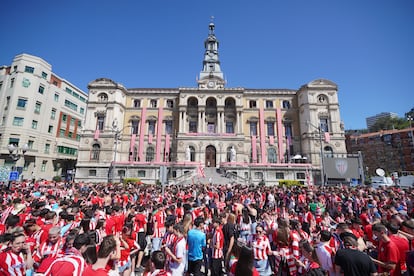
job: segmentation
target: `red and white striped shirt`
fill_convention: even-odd
[[[69,256],[65,256],[55,259],[49,268],[44,274],[45,276],[56,275],[61,275],[63,274],[68,275],[69,270],[73,276],[81,276],[83,273],[86,267],[86,263],[83,257],[78,255],[67,255]]]
[[[268,254],[272,253],[271,252],[271,249],[269,239],[265,236],[259,236],[261,237],[256,237],[253,241],[251,245],[253,249],[254,257],[254,259],[259,260],[267,260],[268,258]]]
[[[16,254],[10,250],[7,250],[0,253],[0,275],[9,275],[22,276],[26,275],[26,271],[24,259],[22,253],[18,254]]]
[[[47,241],[41,244],[39,248],[37,250],[33,258],[36,262],[40,262],[43,258],[47,257],[51,257],[56,258],[61,251],[62,248],[64,243],[63,243],[62,239],[61,239],[54,244],[53,244]]]
[[[165,229],[164,225],[166,216],[163,210],[160,210],[155,214],[153,219],[154,221],[154,233],[153,237],[156,238],[161,238],[163,237],[165,233]]]
[[[215,259],[219,259],[223,258],[224,237],[223,233],[220,227],[215,229],[211,243],[211,246],[213,250],[212,254],[212,258]]]

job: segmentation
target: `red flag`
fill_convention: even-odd
[[[328,132],[324,132],[324,138],[326,143],[329,143],[330,141],[330,133]]]
[[[203,177],[204,179],[205,175],[204,168],[200,165],[199,164],[198,171],[198,175],[199,177]]]

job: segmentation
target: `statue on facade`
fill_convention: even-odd
[[[191,161],[191,150],[189,146],[186,148],[186,153],[185,151],[186,155],[186,161]]]
[[[235,162],[236,160],[236,150],[234,146],[232,146],[232,148],[230,150],[230,160],[231,162]]]

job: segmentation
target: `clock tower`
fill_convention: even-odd
[[[203,64],[203,68],[200,73],[200,77],[198,81],[198,87],[201,89],[215,89],[224,88],[225,82],[223,72],[221,71],[219,58],[218,55],[219,42],[216,37],[214,32],[215,26],[212,21],[209,25],[209,34],[207,38],[204,43],[205,49]]]

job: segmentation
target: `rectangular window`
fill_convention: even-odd
[[[73,134],[72,132],[68,132],[68,137],[71,138],[72,138]]]
[[[10,82],[10,88],[12,88],[14,86],[15,78],[12,78]]]
[[[42,77],[43,79],[47,79],[48,74],[46,72],[42,72]]]
[[[267,100],[266,101],[266,108],[273,108],[273,101]]]
[[[46,171],[47,160],[43,160],[42,163],[41,167],[41,171],[44,172]]]
[[[257,135],[257,122],[250,122],[250,135]]]
[[[27,104],[27,102],[28,100],[23,98],[19,98],[17,104],[17,108],[20,109],[25,109]]]
[[[65,90],[68,94],[72,95],[73,92],[70,88],[66,87]]]
[[[254,174],[254,178],[257,179],[263,179],[263,172],[255,172]]]
[[[138,170],[138,177],[142,177],[141,178],[146,176],[146,171],[144,170]]]
[[[80,141],[80,135],[78,133],[76,136],[76,140],[79,141]]]
[[[19,138],[9,138],[9,143],[7,144],[13,144],[11,145],[18,146],[19,144]]]
[[[165,122],[165,130],[166,134],[172,134],[173,126],[173,122],[170,120],[166,121]]]
[[[82,123],[79,119],[77,122],[77,125],[80,129],[82,127]]]
[[[80,110],[80,114],[82,114],[82,116],[85,112],[85,109],[81,107]]]
[[[56,117],[56,109],[52,108],[51,113],[51,118],[53,121]]]
[[[141,100],[139,99],[134,99],[133,102],[133,107],[135,108],[139,108],[141,105]]]
[[[23,126],[24,118],[22,117],[14,117],[13,120],[13,125],[16,126]]]
[[[226,133],[234,133],[234,126],[232,121],[227,121],[226,124]]]
[[[34,120],[32,120],[32,129],[37,129],[38,123],[38,121]]]
[[[297,173],[296,174],[296,178],[299,179],[305,179],[305,173],[299,172]]]
[[[28,143],[27,144],[29,149],[33,149],[34,143],[34,141],[32,140],[28,140]]]
[[[274,122],[267,122],[267,130],[268,136],[274,136],[275,130],[274,126]]]
[[[197,133],[197,122],[195,121],[190,121],[189,124],[189,132],[192,133]]]
[[[44,94],[44,88],[45,90],[44,86],[40,85],[38,89],[38,91],[40,94]]]
[[[76,119],[75,118],[71,118],[70,122],[70,126],[75,126],[75,123]]]
[[[77,111],[77,107],[78,107],[76,104],[71,102],[72,101],[66,100],[65,101],[65,106],[75,111]]]
[[[44,154],[45,153],[50,153],[50,144],[46,143],[45,146]]]
[[[52,133],[53,131],[53,126],[51,125],[49,125],[48,129],[48,133]]]
[[[173,108],[174,106],[174,101],[170,99],[166,101],[168,102],[166,102],[167,104],[168,109],[169,108]]]
[[[250,100],[249,103],[249,108],[256,108],[257,106],[256,100]]]
[[[156,108],[157,106],[157,100],[153,99],[154,100],[150,100],[150,107],[152,108]]]
[[[326,118],[320,118],[320,123],[321,131],[324,132],[329,132],[328,121],[328,119]]]
[[[34,67],[29,66],[25,66],[25,72],[30,73],[34,73]]]
[[[59,101],[59,95],[60,94],[56,93],[54,95],[54,101],[57,102]]]
[[[65,122],[67,121],[67,116],[68,115],[64,114],[62,116],[62,121]]]
[[[91,169],[93,170],[89,170],[89,176],[93,176],[93,177],[97,175],[97,170],[95,169]]]
[[[148,124],[148,134],[150,134],[155,135],[156,121],[149,121]]]
[[[35,107],[34,112],[38,114],[40,114],[41,108],[41,103],[40,102],[36,102],[35,105]]]
[[[82,102],[86,102],[86,99],[84,97],[80,96],[79,98]]]
[[[0,81],[0,91],[3,85],[3,81]]]
[[[284,173],[282,172],[276,172],[276,179],[284,179]]]
[[[131,130],[132,134],[138,134],[139,125],[139,121],[137,120],[133,120],[131,123]]]
[[[18,67],[16,64],[13,68],[13,72],[16,72]]]
[[[97,124],[96,129],[99,130],[104,130],[105,115],[101,114],[98,114],[97,119]]]
[[[59,132],[59,137],[64,137],[65,135],[65,129],[60,129]]]

